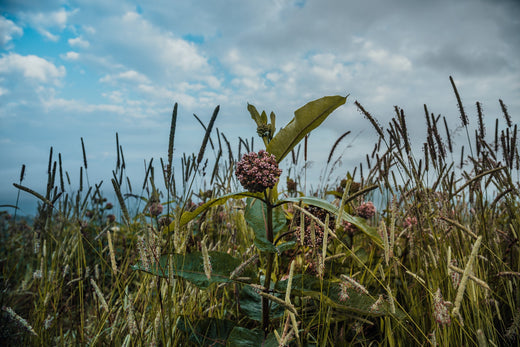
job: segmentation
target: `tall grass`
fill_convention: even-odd
[[[233,171],[242,152],[252,150],[254,140],[241,140],[236,159],[226,136],[213,126],[219,112],[217,107],[207,126],[197,117],[206,132],[198,153],[175,156],[173,151],[178,105],[173,110],[167,160],[160,159],[160,175],[150,159],[140,191],[134,191],[126,174],[123,149],[116,134],[117,163],[110,181],[118,200],[110,202],[103,195],[102,183],[89,185],[85,147],[81,138],[83,161],[78,190],[71,190],[69,174],[63,170],[60,153],[56,163],[51,147],[45,193],[38,193],[22,185],[23,173],[15,187],[36,197],[40,202],[33,226],[1,212],[1,327],[0,338],[4,344],[23,343],[31,345],[211,345],[240,344],[237,335],[243,328],[253,335],[266,328],[266,345],[376,345],[501,346],[520,341],[520,263],[518,237],[520,226],[518,131],[501,99],[505,122],[496,120],[494,132],[485,132],[482,107],[478,102],[475,130],[451,78],[467,140],[458,152],[445,118],[431,114],[425,104],[426,139],[420,148],[415,148],[410,138],[405,111],[396,106],[395,115],[384,128],[359,101],[354,103],[380,138],[364,164],[343,173],[334,164],[334,155],[349,129],[333,144],[327,162],[336,174],[337,187],[305,193],[328,198],[341,212],[337,215],[304,203],[286,204],[274,214],[285,225],[274,237],[274,244],[293,244],[267,259],[255,246],[255,234],[250,225],[250,200],[232,199],[207,209],[187,224],[181,223],[183,213],[196,210],[203,203],[239,189]],[[229,277],[233,281],[212,284],[204,288],[176,275],[183,266],[177,259],[189,259],[199,252],[207,280],[216,275],[214,261],[224,252],[242,262]],[[305,183],[306,150],[293,149],[286,190],[280,189],[280,197],[295,198]],[[349,301],[366,296],[371,310],[348,310]],[[274,284],[269,292],[252,282],[270,272]],[[365,215],[367,203],[377,196],[384,196],[375,215]],[[261,307],[259,294],[272,310],[267,322],[256,312]],[[305,291],[303,280],[315,277],[317,288]],[[226,327],[227,322],[241,328],[230,334]],[[174,177],[174,167],[180,168],[181,177]],[[208,158],[207,146],[212,148],[213,158]],[[339,289],[332,295],[326,285]],[[364,225],[373,235],[359,229]],[[256,296],[259,304],[250,306]]]

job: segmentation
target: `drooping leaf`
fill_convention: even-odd
[[[263,201],[251,198],[246,198],[246,206],[244,214],[245,219],[249,226],[253,229],[255,236],[254,244],[261,251],[273,253],[278,253],[277,249],[272,242],[268,241],[266,234],[267,222],[267,206]],[[273,209],[273,235],[276,235],[286,228],[286,219],[283,210],[279,207]]]
[[[295,116],[286,126],[279,131],[269,143],[266,148],[267,152],[274,154],[278,163],[311,131],[317,127],[338,107],[342,105],[346,102],[347,97],[339,96],[327,96],[308,103],[294,112]]]
[[[249,318],[256,321],[261,322],[262,320],[262,311],[261,296],[250,286],[244,286],[241,291],[239,296],[240,300],[240,311],[244,314]],[[282,317],[285,309],[276,303],[271,301],[271,308],[269,313],[270,319],[274,319]],[[283,300],[283,294],[277,294],[275,295]]]
[[[377,231],[377,229],[369,225],[366,220],[362,218],[357,216],[353,216],[345,212],[341,214],[342,219],[356,226],[360,230],[372,239],[378,246],[382,247],[383,243],[381,237]],[[292,198],[286,198],[277,203],[291,202],[296,203],[302,202],[306,204],[316,206],[326,210],[336,216],[339,216],[339,210],[336,206],[325,200],[319,198],[313,197],[296,197]]]
[[[191,322],[187,317],[183,316],[178,319],[177,328],[187,334],[189,341],[199,346],[226,346],[228,337],[237,324],[229,320],[213,318],[207,318]]]
[[[221,205],[225,203],[231,198],[238,199],[248,197],[262,198],[264,196],[260,193],[242,192],[237,192],[228,194],[218,197],[212,199],[200,206],[193,211],[187,211],[182,214],[179,225],[182,226],[186,225],[189,222],[194,219],[200,214],[214,206]],[[169,227],[171,232],[174,230],[174,222]]]
[[[234,280],[230,278],[231,274],[243,261],[223,252],[211,251],[209,253],[212,270],[210,279],[207,278],[204,270],[203,257],[202,252],[195,252],[187,254],[171,254],[173,262],[172,267],[174,272],[173,276],[187,280],[203,290],[208,287],[213,283],[222,283],[233,282]],[[161,256],[159,262],[152,264],[150,269],[146,269],[142,263],[133,266],[133,269],[147,272],[164,278],[168,278],[168,260],[170,255],[166,254]],[[246,268],[241,277],[248,277],[253,278],[256,274],[251,270]]]

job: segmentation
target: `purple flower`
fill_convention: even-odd
[[[243,187],[251,192],[262,192],[269,188],[273,188],[278,181],[282,171],[278,166],[275,157],[264,150],[260,150],[258,153],[252,152],[243,156],[241,160],[237,164],[235,174]]]
[[[368,219],[374,216],[376,211],[374,204],[371,202],[363,202],[356,210],[357,214],[361,217],[367,219]]]

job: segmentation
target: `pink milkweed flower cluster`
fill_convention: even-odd
[[[374,204],[371,202],[364,202],[359,206],[357,207],[356,211],[359,216],[366,219],[369,219],[375,215],[376,210]]]
[[[158,202],[153,202],[149,208],[149,210],[150,214],[155,217],[160,215],[161,214],[163,210],[163,205]]]
[[[262,192],[269,188],[273,188],[277,183],[282,172],[279,168],[274,155],[269,153],[264,150],[260,150],[258,153],[252,152],[243,155],[242,159],[237,164],[235,174],[243,187],[251,192]]]
[[[406,218],[403,224],[405,228],[410,227],[412,227],[418,224],[417,219],[416,217],[406,217]]]

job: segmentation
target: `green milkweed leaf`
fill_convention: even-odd
[[[337,108],[346,102],[347,96],[343,96],[327,96],[310,102],[305,105],[294,112],[295,116],[286,126],[279,131],[269,143],[266,148],[267,152],[274,154],[278,163],[311,131],[317,127]]]
[[[214,206],[221,205],[225,203],[231,198],[238,199],[248,197],[262,198],[263,194],[259,193],[243,192],[236,192],[217,197],[212,199],[197,208],[193,211],[188,211],[184,212],[180,218],[180,226],[184,226],[189,222],[194,219],[200,214]],[[174,226],[174,222],[169,225],[169,231],[173,231]]]
[[[199,288],[204,289],[208,287],[213,283],[223,283],[234,282],[235,280],[231,278],[231,274],[243,261],[223,252],[210,251],[209,255],[212,268],[210,280],[207,278],[204,269],[203,256],[201,252],[196,252],[185,254],[171,254],[173,262],[172,267],[174,272],[173,276],[184,279],[194,284]],[[148,269],[140,262],[136,265],[132,266],[133,269],[147,272],[161,277],[168,278],[168,265],[169,253],[161,256],[158,263],[156,262]],[[257,275],[251,270],[246,269],[240,276],[242,278],[247,277],[252,278]]]
[[[402,311],[396,308],[395,313],[391,313],[391,309],[389,304],[386,300],[379,305],[376,310],[373,305],[377,300],[379,296],[375,295],[361,293],[352,288],[347,289],[348,298],[342,298],[340,295],[341,290],[340,283],[332,280],[321,280],[314,276],[303,274],[299,274],[294,276],[292,280],[291,293],[300,296],[308,296],[336,309],[344,310],[367,316],[382,316],[391,314],[400,319],[404,318],[407,315]],[[287,286],[288,280],[278,281],[274,289],[283,293],[287,290]]]
[[[248,224],[253,230],[255,235],[255,239],[254,241],[255,245],[259,250],[272,253],[277,253],[279,252],[272,242],[268,241],[266,234],[267,220],[267,206],[263,201],[249,197],[246,200],[246,206],[244,214],[245,219]],[[278,207],[273,209],[273,234],[274,236],[286,229],[286,220],[284,212],[281,208]]]
[[[383,247],[383,242],[381,237],[377,231],[377,229],[369,225],[368,224],[365,219],[357,216],[353,216],[345,212],[341,213],[342,219],[356,226],[360,230],[372,239],[378,246]],[[337,207],[326,200],[314,197],[295,197],[293,198],[286,198],[282,200],[277,202],[277,204],[288,202],[299,203],[300,201],[306,204],[316,206],[324,209],[338,217],[339,211],[338,207]]]

